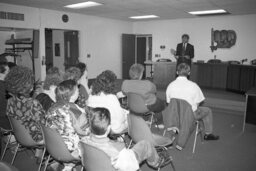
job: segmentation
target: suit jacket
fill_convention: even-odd
[[[178,64],[184,62],[190,65],[191,65],[191,59],[194,58],[194,46],[188,43],[187,43],[185,51],[184,56],[188,55],[190,58],[190,60],[186,59],[187,58],[182,57],[182,51],[183,43],[179,43],[176,48],[176,55],[180,57],[179,58],[177,62]]]

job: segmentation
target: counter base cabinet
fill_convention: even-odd
[[[200,87],[211,88],[226,89],[227,75],[228,65],[226,64],[216,64],[200,63],[196,63],[193,65],[197,66],[197,83]]]
[[[227,86],[227,90],[243,93],[247,91],[253,87],[254,86],[256,86],[256,68],[255,66],[239,65],[230,65],[228,68],[228,73]]]

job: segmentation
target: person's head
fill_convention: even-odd
[[[189,39],[189,35],[187,34],[183,34],[182,37],[182,43],[188,43]]]
[[[83,75],[86,70],[87,72],[87,67],[85,63],[79,62],[80,63],[76,64],[76,67],[80,69],[81,75]]]
[[[130,67],[129,74],[130,78],[134,80],[140,80],[142,78],[144,70],[144,66],[141,64],[134,64]]]
[[[180,76],[185,76],[186,77],[190,75],[190,66],[188,64],[184,63],[180,63],[177,67],[177,75]]]
[[[61,77],[57,75],[47,75],[44,81],[43,88],[45,90],[49,90],[53,92],[55,91],[55,89],[62,81]]]
[[[7,63],[5,62],[0,62],[0,80],[4,80],[9,71],[9,68]]]
[[[5,78],[6,85],[7,89],[11,94],[20,96],[20,95],[28,97],[32,91],[34,86],[34,76],[32,70],[26,67],[22,66],[14,66],[9,72]]]
[[[15,64],[17,63],[12,62],[8,62],[8,66],[10,69],[18,65]]]
[[[110,114],[109,110],[105,108],[91,108],[90,111],[91,116],[90,121],[90,129],[92,134],[99,136],[103,136],[107,137],[110,131],[110,125],[111,121]]]
[[[79,68],[75,67],[72,67],[68,68],[65,72],[64,76],[64,80],[68,80],[71,79],[76,81],[77,82],[81,77],[81,72]]]
[[[46,75],[56,75],[60,76],[61,75],[60,71],[58,67],[51,67],[46,71]]]
[[[95,81],[93,82],[91,87],[92,89],[92,95],[96,95],[102,92],[106,94],[114,94],[115,85],[115,81],[117,77],[116,76],[112,71],[108,70],[106,70],[96,77]]]
[[[66,80],[62,82],[57,86],[57,88],[55,90],[56,97],[56,101],[59,102],[67,103],[72,102],[72,103],[76,101],[79,95],[79,92],[78,87],[76,81],[72,80]]]

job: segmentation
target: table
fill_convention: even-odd
[[[245,124],[247,123],[256,125],[256,87],[253,88],[246,92],[246,107],[244,116],[243,131],[244,133],[245,128]]]

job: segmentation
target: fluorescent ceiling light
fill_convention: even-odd
[[[222,9],[219,9],[215,10],[211,10],[199,11],[195,11],[187,12],[193,15],[201,15],[216,14],[221,14],[228,13],[228,12]]]
[[[141,16],[132,16],[128,18],[135,19],[146,19],[153,18],[157,18],[160,16],[152,15],[145,15]]]
[[[103,4],[91,1],[87,1],[87,2],[78,3],[64,6],[68,8],[78,9],[91,7],[96,6],[102,5]]]

